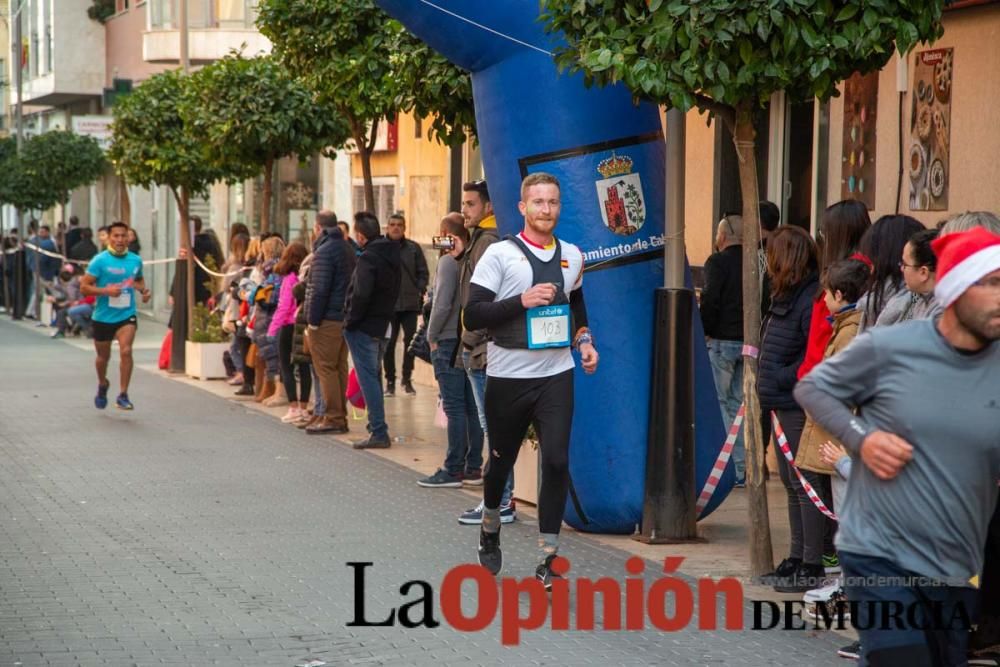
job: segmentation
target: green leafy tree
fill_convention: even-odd
[[[757,249],[759,244],[758,195],[752,118],[754,111],[768,101],[773,93],[783,90],[794,101],[816,97],[823,101],[838,94],[837,84],[855,72],[868,73],[884,67],[895,49],[904,54],[919,42],[932,41],[941,35],[942,0],[911,0],[907,2],[853,0],[544,0],[543,19],[550,31],[565,34],[566,41],[555,57],[561,67],[583,72],[587,85],[623,82],[635,96],[685,111],[696,107],[723,121],[734,137],[738,157],[744,221],[744,338],[746,344],[758,348],[760,323]],[[756,577],[773,567],[766,495],[762,474],[763,454],[759,401],[756,394],[757,362],[752,356],[746,356],[744,386],[746,400],[745,439],[748,449],[752,571]]]
[[[107,164],[101,149],[93,138],[57,130],[32,137],[25,142],[20,157],[16,153],[16,141],[11,138],[5,139],[0,150],[0,162],[2,169],[0,176],[0,200],[22,209],[45,210],[57,204],[66,205],[73,189],[91,184],[101,177]]]
[[[52,205],[57,200],[54,189],[32,177],[23,159],[17,154],[16,140],[12,137],[0,139],[0,202],[8,204],[20,210],[42,210]]]
[[[350,136],[350,129],[343,119],[316,104],[312,93],[298,81],[272,56],[248,58],[233,54],[207,66],[193,74],[182,101],[181,112],[187,127],[202,140],[206,159],[224,169],[229,165],[245,170],[248,177],[264,172],[264,187],[262,200],[261,231],[269,231],[273,173],[276,160],[291,155],[308,156],[332,147],[341,147]]]
[[[108,155],[117,172],[128,182],[146,188],[160,185],[168,187],[177,202],[183,234],[186,238],[190,196],[207,195],[209,186],[215,181],[231,179],[240,175],[232,165],[221,166],[206,159],[201,138],[186,124],[180,112],[181,103],[191,79],[178,71],[168,71],[151,77],[113,106],[112,142]]]
[[[92,184],[104,174],[107,164],[103,151],[93,137],[78,135],[69,131],[56,130],[34,136],[24,144],[21,157],[31,177],[51,190],[56,198],[54,202],[64,205],[68,202],[71,192],[77,188]]]
[[[361,161],[365,185],[366,208],[375,210],[371,162],[379,124],[393,120],[398,112],[412,110],[420,115],[432,113],[436,115],[431,130],[437,138],[452,144],[461,143],[467,130],[472,128],[472,94],[468,74],[431,52],[370,0],[260,0],[257,24],[262,33],[269,38],[280,61],[315,93],[319,104],[333,110],[346,121]]]
[[[450,146],[460,146],[470,134],[474,141],[476,137],[476,127],[470,74],[447,60],[398,24],[399,28],[395,35],[391,64],[393,69],[394,105],[402,111],[412,111],[419,118],[431,117],[430,135],[440,142]]]

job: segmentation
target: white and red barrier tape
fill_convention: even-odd
[[[779,447],[790,467],[795,473],[800,483],[810,499],[819,511],[834,521],[838,521],[837,517],[823,502],[815,490],[804,477],[795,464],[793,455],[776,413],[772,411],[771,416],[776,441]]]
[[[22,245],[26,248],[46,256],[57,258],[64,262],[85,266],[89,264],[89,261],[70,259],[63,255],[58,253],[54,253],[29,242],[23,242]],[[236,275],[251,270],[251,267],[243,267],[227,273],[221,273],[211,270],[200,261],[197,257],[193,255],[195,263],[199,266],[208,274],[212,276],[225,278]],[[177,261],[176,257],[151,260],[142,260],[143,265],[152,265],[170,263]],[[4,250],[2,254],[12,254],[18,251],[16,248]]]
[[[728,463],[745,415],[745,404],[741,404],[721,451],[699,496],[696,503],[696,513],[700,515],[711,499],[714,494]]]

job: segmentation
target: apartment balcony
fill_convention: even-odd
[[[143,60],[152,63],[179,63],[180,57],[179,2],[186,1],[188,10],[188,56],[191,64],[206,64],[224,57],[232,50],[241,50],[248,56],[271,52],[271,42],[256,30],[254,23],[256,16],[256,0],[148,0],[148,29],[143,35]]]
[[[87,18],[86,12],[91,0],[23,0],[22,5],[22,32],[24,43],[22,77],[22,103],[39,107],[68,105],[88,100],[99,100],[104,85],[105,71],[105,52],[104,29],[100,24]],[[11,72],[10,104],[18,102]]]

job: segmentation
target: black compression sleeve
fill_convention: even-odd
[[[470,287],[468,298],[463,313],[463,325],[465,329],[471,331],[496,327],[514,318],[524,314],[525,309],[521,303],[521,295],[516,295],[500,301],[494,301],[496,294],[488,289],[473,283]]]
[[[575,328],[573,335],[583,327],[588,327],[588,319],[584,296],[582,287],[571,292],[570,297],[570,306]]]

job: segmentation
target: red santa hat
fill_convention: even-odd
[[[966,290],[983,277],[1000,269],[1000,235],[996,235],[981,227],[977,227],[967,231],[943,235],[932,242],[932,247],[937,257],[937,280],[935,288],[935,295],[940,307],[946,308],[956,301]]]

